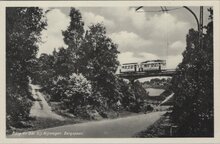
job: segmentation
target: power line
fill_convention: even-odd
[[[167,9],[167,7],[162,7],[161,5],[161,10],[151,10],[153,11],[146,10],[138,11],[142,8],[144,7],[142,6],[139,7],[134,10],[139,13],[140,12],[165,12],[172,11],[180,9],[184,8],[183,7],[173,8]]]

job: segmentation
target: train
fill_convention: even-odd
[[[134,63],[125,63],[121,65],[119,70],[121,74],[122,73],[127,73],[142,72],[148,72],[157,71],[161,71],[165,69],[166,69],[166,60],[148,60],[143,62],[137,63],[138,62]]]

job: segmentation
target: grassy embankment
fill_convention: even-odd
[[[165,115],[164,115],[152,125],[149,127],[147,129],[135,134],[133,137],[145,138],[156,137],[171,137],[170,133],[170,129],[169,125],[171,125],[170,116],[170,115],[166,113]]]

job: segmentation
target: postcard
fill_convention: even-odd
[[[8,143],[220,143],[219,130],[219,85],[220,79],[219,74],[220,60],[218,56],[220,31],[219,27],[220,9],[220,1],[1,1],[0,11],[1,19],[1,96],[1,143]]]

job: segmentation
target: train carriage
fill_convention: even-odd
[[[164,70],[166,67],[166,61],[164,60],[150,60],[152,61],[147,61],[143,62],[140,64],[141,70],[142,71],[146,71],[144,72],[148,71],[152,71],[159,70],[157,71]]]
[[[139,64],[137,63],[124,63],[126,64],[122,64],[120,69],[120,73],[128,73],[135,72],[139,71]]]

